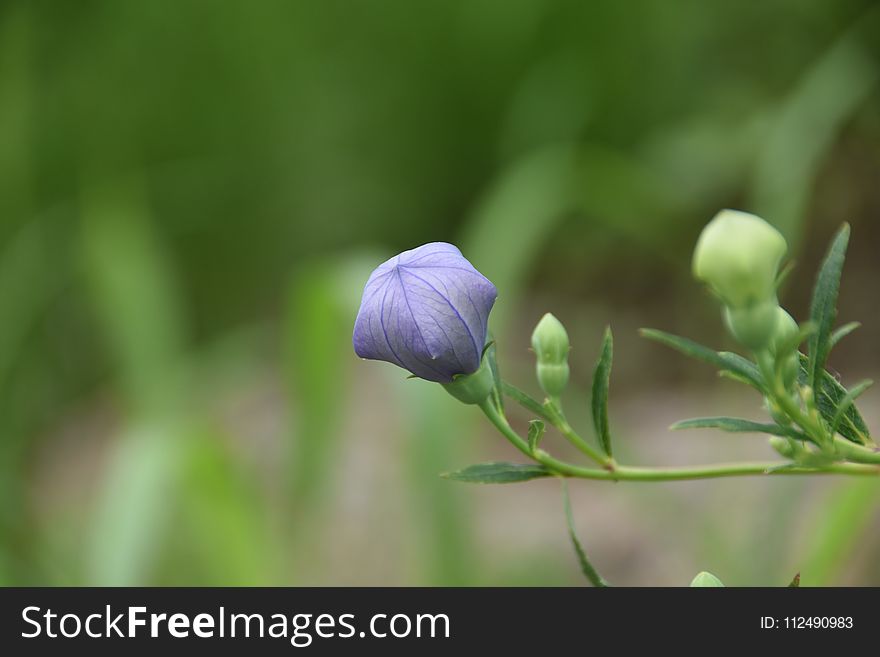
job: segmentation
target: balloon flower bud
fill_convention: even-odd
[[[698,240],[693,257],[693,271],[696,278],[708,284],[727,306],[734,308],[743,308],[761,303],[775,297],[778,266],[787,249],[787,244],[782,234],[761,218],[748,213],[731,210],[721,210],[703,230]]]
[[[776,335],[779,318],[778,310],[780,310],[775,296],[769,300],[743,307],[735,307],[727,306],[724,310],[724,318],[729,331],[738,342],[755,351],[760,351],[770,347]]]
[[[479,370],[488,330],[488,318],[497,296],[496,287],[464,258],[458,248],[448,243],[434,242],[402,253],[380,265],[370,276],[365,287],[353,334],[353,344],[356,354],[362,358],[386,361],[403,368],[419,378],[450,385],[461,376],[473,374]]]
[[[568,383],[569,375],[568,354],[570,347],[568,335],[562,323],[552,314],[546,313],[537,325],[532,334],[532,347],[536,355],[536,373],[539,384],[546,394],[551,397],[558,397],[564,390]]]

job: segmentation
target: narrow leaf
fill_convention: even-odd
[[[730,372],[760,391],[764,391],[764,385],[757,367],[751,362],[737,354],[729,352],[718,352],[690,340],[654,329],[640,329],[640,335],[670,347],[686,355],[715,366],[721,370]]]
[[[542,404],[515,386],[505,381],[502,381],[502,392],[517,403],[533,413],[547,420],[547,413]]]
[[[788,585],[787,587],[790,588],[799,588],[800,586],[800,573],[796,573],[792,580]]]
[[[806,437],[795,429],[776,424],[755,422],[743,419],[730,417],[704,417],[685,420],[673,424],[669,429],[674,430],[712,428],[734,433],[761,433],[778,436],[795,438],[800,440]]]
[[[825,421],[831,424],[843,399],[847,396],[848,392],[833,375],[826,370],[822,371],[818,388],[814,388],[814,395],[817,408]],[[860,413],[855,405],[851,404],[841,417],[837,430],[842,436],[853,442],[864,444],[869,443],[870,433]],[[809,375],[809,359],[804,354],[800,354],[800,370],[799,381],[801,385],[807,385]]]
[[[499,484],[520,482],[543,477],[551,476],[551,472],[541,465],[529,464],[520,464],[504,462],[488,462],[486,463],[472,465],[457,471],[441,474],[442,478],[470,483]]]
[[[529,422],[528,441],[529,448],[533,454],[538,447],[545,431],[545,426],[542,420],[535,419]]]
[[[819,382],[831,345],[831,337],[837,313],[837,304],[840,282],[850,231],[849,224],[844,224],[836,235],[820,269],[814,289],[809,318],[818,326],[816,331],[809,339],[810,375],[809,380],[814,389],[819,388]]]
[[[831,336],[829,344],[829,351],[835,347],[841,340],[860,327],[861,323],[857,321],[848,323],[835,330]]]
[[[845,413],[852,407],[856,399],[864,392],[873,385],[873,380],[864,380],[854,386],[847,393],[839,403],[836,411],[831,423],[832,432],[836,433],[838,426]]]
[[[564,479],[562,483],[564,511],[569,535],[583,573],[590,582],[596,587],[609,587],[608,583],[597,571],[590,561],[577,535],[572,514],[570,499],[568,491],[567,483]]]
[[[594,371],[592,390],[592,417],[598,440],[607,456],[612,456],[611,440],[608,417],[608,398],[613,357],[613,339],[610,327],[605,330],[599,358]]]

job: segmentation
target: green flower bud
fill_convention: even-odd
[[[471,374],[454,376],[452,383],[441,384],[452,396],[466,404],[480,404],[488,398],[495,386],[495,380],[487,358],[483,356],[479,369]]]
[[[546,394],[551,397],[558,397],[564,390],[567,385],[569,377],[568,354],[570,347],[568,335],[562,323],[551,314],[547,313],[542,317],[532,334],[532,346],[537,358],[536,373],[539,384]]]
[[[773,343],[776,337],[779,318],[778,312],[779,308],[776,298],[772,297],[771,299],[744,307],[724,307],[724,320],[732,336],[743,345],[754,351],[762,351],[769,348]]]
[[[570,346],[568,334],[562,323],[551,313],[546,313],[535,327],[531,338],[532,346],[539,363],[559,365],[566,363]]]
[[[786,241],[779,231],[759,217],[748,213],[731,210],[721,210],[703,230],[698,240],[693,257],[693,271],[696,278],[708,284],[727,306],[739,308],[763,302],[775,295],[777,271],[781,260],[787,250]]]
[[[769,443],[774,450],[782,456],[790,459],[795,457],[795,449],[791,442],[791,441],[779,436],[771,436],[769,439]]]
[[[724,587],[724,584],[715,576],[708,572],[704,571],[697,574],[691,582],[690,587]]]

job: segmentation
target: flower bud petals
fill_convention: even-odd
[[[497,296],[497,288],[465,259],[457,247],[448,243],[434,242],[404,252],[380,265],[371,275],[365,287],[353,334],[353,346],[358,356],[393,363],[426,380],[450,384],[456,375],[473,373],[479,368],[488,328],[488,317]]]
[[[781,233],[761,218],[748,213],[731,210],[721,210],[703,230],[698,240],[693,257],[693,271],[696,278],[708,284],[721,298],[726,305],[739,308],[764,301],[775,295],[776,277],[780,262],[787,250],[787,244]]]

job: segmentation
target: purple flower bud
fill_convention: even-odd
[[[455,375],[472,373],[479,369],[487,334],[488,317],[497,296],[496,287],[472,266],[455,246],[441,242],[433,242],[402,253],[387,261],[374,270],[366,284],[354,328],[353,343],[356,354],[363,358],[387,361],[403,368],[420,378],[441,383],[450,383]]]

